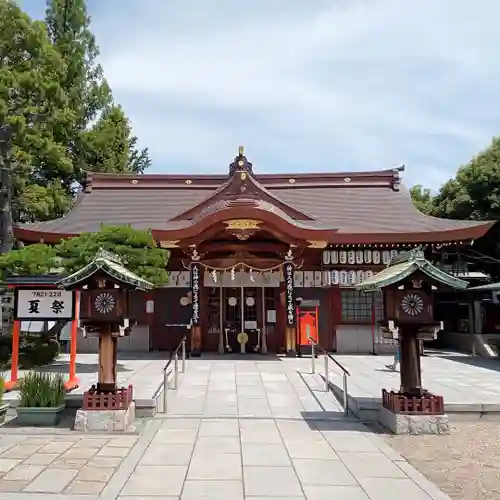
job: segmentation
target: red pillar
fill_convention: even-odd
[[[11,375],[10,380],[5,382],[5,389],[10,390],[14,389],[17,385],[18,381],[18,374],[19,352],[20,334],[21,320],[15,320],[13,324],[12,347]]]
[[[71,328],[70,351],[69,379],[65,382],[65,386],[66,390],[71,390],[77,388],[79,382],[76,376],[76,368],[77,346],[77,342],[78,324],[80,308],[80,292],[76,290],[74,299],[75,301],[75,317],[72,321]]]

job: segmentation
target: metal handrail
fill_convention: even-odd
[[[348,403],[347,377],[351,375],[349,371],[308,334],[308,339],[311,344],[311,365],[312,373],[316,374],[315,365],[315,351],[317,347],[324,356],[325,365],[324,368],[325,392],[329,392],[330,388],[329,373],[328,361],[329,359],[335,363],[343,372],[343,400],[344,414],[347,416],[349,412]]]
[[[179,350],[181,350],[181,373],[184,373],[186,368],[186,342],[187,336],[183,336],[183,337],[175,350],[171,352],[169,359],[163,369],[163,373],[164,375],[162,383],[155,393],[155,398],[157,399],[163,387],[163,413],[167,413],[168,387],[168,377],[174,372],[174,390],[177,390],[178,386],[179,360]],[[172,361],[174,361],[174,367],[170,368]]]

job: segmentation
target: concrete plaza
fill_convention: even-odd
[[[333,394],[324,392],[324,380],[310,373],[310,360],[269,357],[235,357],[188,359],[186,374],[182,374],[178,391],[169,391],[168,412],[148,420],[141,434],[122,436],[84,435],[65,430],[46,430],[11,428],[0,429],[0,499],[5,500],[133,500],[190,500],[203,499],[234,500],[277,500],[281,498],[292,500],[397,500],[403,491],[407,500],[444,500],[448,498],[381,439],[356,420],[345,417]]]
[[[500,419],[500,387],[498,383],[500,368],[500,360],[494,358],[486,359],[458,353],[429,351],[422,359],[422,376],[423,386],[431,392],[444,397],[446,411],[452,419],[474,420],[482,417]],[[348,389],[349,399],[349,407],[362,418],[370,418],[370,414],[378,408],[381,402],[381,388],[399,390],[400,374],[387,369],[386,365],[392,363],[393,358],[389,356],[339,356],[334,357],[351,372]],[[334,385],[333,389],[341,398],[342,385],[341,370],[330,362],[330,377]],[[320,364],[318,371],[323,370]]]

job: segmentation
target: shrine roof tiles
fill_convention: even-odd
[[[71,288],[76,286],[89,278],[98,272],[101,271],[118,281],[137,289],[144,290],[149,290],[155,287],[153,284],[132,272],[118,262],[111,256],[103,252],[98,252],[95,258],[88,264],[71,275],[65,277],[56,283],[59,288]]]
[[[484,235],[494,223],[485,221],[460,221],[430,217],[418,211],[412,203],[409,192],[399,181],[399,172],[393,169],[369,172],[325,174],[250,175],[262,194],[255,208],[272,213],[290,224],[308,230],[332,230],[332,243],[414,243],[460,241],[474,240]],[[228,176],[200,176],[157,174],[129,175],[97,174],[90,174],[87,186],[79,196],[72,210],[60,219],[21,225],[15,229],[16,236],[27,241],[55,241],[60,238],[99,230],[102,225],[130,225],[134,228],[159,232],[177,231],[195,225],[201,219],[221,210],[227,210],[231,204],[217,196],[228,184]],[[252,198],[242,192],[241,197]]]

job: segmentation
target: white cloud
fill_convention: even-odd
[[[497,28],[500,6],[498,0],[421,0],[414,2],[395,0],[253,0],[249,3],[232,0],[150,0],[146,3],[129,0],[91,1],[93,24],[102,54],[102,63],[117,100],[123,104],[143,145],[150,147],[155,171],[181,171],[186,169],[223,172],[241,142],[245,145],[257,171],[377,169],[404,163],[409,167],[405,176],[408,184],[419,182],[435,188],[500,132],[500,112],[495,105],[499,75],[500,33]]]

